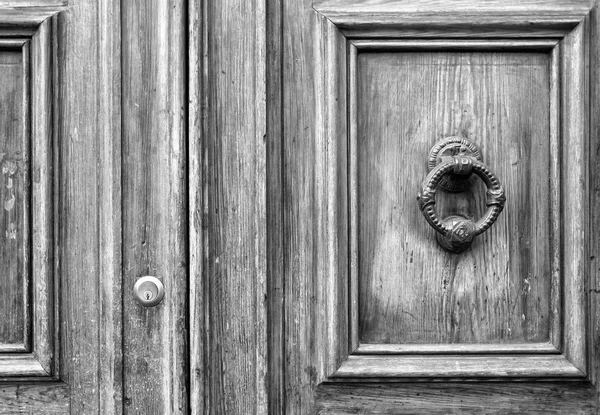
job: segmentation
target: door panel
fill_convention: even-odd
[[[19,350],[0,350],[0,413],[115,413],[120,405],[120,302],[120,191],[115,177],[119,177],[120,108],[119,78],[120,40],[118,33],[118,1],[68,3],[51,1],[7,1],[0,4],[1,114],[2,223],[0,285],[2,303],[10,296],[9,310],[24,315],[19,320],[12,318],[6,320],[22,345]]]
[[[4,81],[0,89],[0,99],[3,105],[0,109],[0,117],[4,139],[0,146],[2,181],[0,196],[3,204],[0,234],[4,235],[5,241],[0,248],[0,268],[4,270],[4,282],[0,300],[0,314],[4,316],[0,324],[0,351],[26,351],[29,347],[29,328],[27,287],[29,283],[29,271],[27,262],[29,258],[28,239],[30,233],[26,227],[30,220],[28,205],[28,158],[27,144],[29,140],[24,130],[24,118],[25,98],[28,92],[25,81],[26,76],[23,48],[16,50],[6,49],[0,50],[0,76]]]
[[[595,236],[590,226],[589,149],[596,144],[588,129],[591,112],[589,86],[590,37],[596,42],[590,2],[352,2],[332,1],[282,2],[282,89],[284,293],[281,351],[286,363],[284,412],[379,413],[526,410],[596,411],[594,343],[590,334],[595,321],[590,311],[596,300],[588,297],[587,288],[596,276],[589,266]],[[489,169],[498,176],[508,200],[496,223],[462,253],[449,253],[437,244],[435,233],[421,215],[416,197],[427,174],[429,151],[439,139],[456,135],[476,142]],[[438,190],[436,207],[442,218],[454,212],[478,219],[486,208],[485,189],[481,182],[467,192],[450,194]],[[476,404],[474,380],[482,383],[490,404]],[[560,404],[543,397],[552,391],[563,399]]]
[[[1,111],[2,141],[0,145],[0,168],[2,172],[2,241],[0,248],[2,279],[1,299],[3,320],[0,351],[0,377],[30,377],[46,379],[56,376],[56,323],[53,311],[55,282],[50,258],[53,250],[51,237],[52,233],[53,201],[51,190],[52,182],[52,133],[48,126],[49,121],[48,114],[52,107],[51,98],[46,87],[50,81],[52,73],[49,58],[51,47],[52,23],[48,21],[35,26],[29,35],[16,35],[7,30],[0,31],[4,35],[0,40],[0,69],[4,81],[1,89]]]
[[[123,310],[125,317],[123,323],[124,411],[135,413],[188,413],[187,332],[187,292],[188,288],[186,240],[187,236],[186,200],[185,95],[185,13],[184,2],[144,1],[124,4],[122,11],[122,66],[123,132],[122,153],[124,169],[122,173],[124,295]],[[155,276],[161,280],[165,288],[164,299],[155,307],[143,307],[132,299],[131,290],[138,278],[145,275]]]
[[[357,55],[357,108],[358,242],[359,342],[364,343],[500,343],[549,342],[551,324],[556,318],[550,304],[553,278],[550,259],[556,244],[550,231],[550,181],[546,172],[550,172],[550,54],[505,52],[365,52]],[[433,229],[424,221],[415,201],[415,182],[427,175],[428,151],[435,142],[447,136],[463,136],[479,146],[485,163],[499,178],[506,191],[507,204],[497,223],[475,240],[471,249],[458,255],[439,249]],[[455,214],[478,219],[487,210],[485,185],[479,179],[475,187],[459,193],[437,192],[437,212],[443,217]]]

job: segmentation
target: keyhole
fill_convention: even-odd
[[[145,307],[153,307],[160,303],[164,296],[164,287],[162,283],[158,278],[151,276],[143,276],[138,279],[134,285],[133,292],[134,297],[138,302],[141,305]]]

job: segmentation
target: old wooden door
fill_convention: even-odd
[[[144,0],[0,0],[0,348],[0,413],[228,413],[598,413],[600,402],[597,385],[600,324],[598,307],[600,242],[597,237],[600,182],[598,16],[595,4],[585,1],[480,1]],[[427,171],[444,168],[471,169],[483,177],[462,193],[435,192],[436,212],[442,223],[431,216],[432,190],[440,183]],[[132,296],[133,285],[143,275],[157,276],[165,285],[165,297],[156,307],[143,307]],[[450,214],[480,223],[457,223],[455,239],[484,228],[462,252],[449,252],[438,244],[435,227],[447,234]],[[458,149],[461,158],[428,159],[433,145],[450,136],[478,146],[481,162]]]
[[[273,10],[274,48],[280,51],[270,69],[279,76],[281,91],[269,114],[280,124],[281,178],[274,179],[282,202],[280,240],[269,253],[282,256],[272,293],[280,293],[278,314],[272,314],[281,334],[270,347],[278,353],[270,362],[285,366],[275,383],[273,406],[286,413],[597,413],[600,407],[597,393],[598,337],[598,103],[598,14],[589,1],[455,1],[281,0]],[[469,140],[480,149],[489,193],[482,179],[461,193],[445,193],[431,175],[423,191],[430,152],[435,144],[447,137]],[[432,207],[433,188],[437,188],[433,224],[446,233],[450,215],[460,215],[478,221],[504,202],[504,208],[491,227],[476,237],[470,247],[456,254],[439,246],[435,231],[421,213]],[[422,190],[421,209],[415,196]]]
[[[268,404],[266,174],[265,6],[244,1],[222,2],[151,0],[0,0],[0,218],[0,413],[147,414],[204,413],[266,413]],[[141,276],[156,276],[164,284],[164,299],[154,307],[144,307],[133,298],[133,287]]]
[[[37,1],[0,1],[0,155],[2,211],[0,215],[0,379],[0,413],[69,413],[78,414],[143,413],[187,413],[189,408],[187,227],[186,148],[187,3],[159,1],[142,2],[41,0]],[[158,307],[144,308],[132,298],[133,283],[143,275],[155,275],[165,282],[165,299]]]

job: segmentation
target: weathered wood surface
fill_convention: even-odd
[[[330,21],[311,11],[298,2],[286,2],[283,7],[282,94],[283,144],[283,265],[285,306],[283,326],[284,333],[285,395],[284,407],[279,410],[286,413],[311,412],[313,388],[335,370],[347,355],[348,319],[348,276],[347,165],[346,76],[346,46],[343,38]]]
[[[283,406],[287,412],[309,413],[314,410],[312,392],[325,373],[323,363],[327,359],[321,329],[328,310],[322,309],[321,284],[327,284],[327,271],[319,261],[327,247],[327,223],[320,218],[328,216],[320,203],[326,177],[318,162],[322,154],[320,138],[321,118],[319,101],[326,92],[322,88],[326,65],[319,60],[325,43],[319,13],[339,24],[344,34],[379,38],[415,36],[422,37],[561,37],[573,30],[589,11],[589,2],[465,2],[339,2],[335,1],[315,2],[286,2],[281,9],[283,26],[282,42],[283,124],[284,250],[284,358],[285,398]],[[529,246],[517,236],[508,242],[517,253],[523,247],[527,258],[518,264],[515,281],[504,281],[515,302],[503,311],[517,324],[517,337],[507,342],[562,342],[556,319],[549,319],[541,310],[561,310],[557,292],[549,287],[560,281],[557,258],[564,253],[562,244],[531,245],[543,236],[556,239],[561,229],[556,225],[557,211],[565,200],[555,179],[563,174],[556,162],[561,147],[558,143],[560,120],[578,114],[574,109],[559,115],[558,83],[561,78],[576,90],[567,99],[575,110],[584,100],[574,98],[580,91],[583,60],[560,68],[556,65],[558,53],[533,55],[531,48],[521,57],[539,59],[539,68],[521,68],[528,85],[516,79],[505,86],[504,96],[512,94],[510,103],[501,108],[517,126],[502,126],[505,133],[513,128],[525,138],[538,135],[537,145],[547,145],[543,151],[527,147],[536,143],[514,139],[507,144],[516,154],[505,154],[495,162],[519,161],[508,166],[508,181],[516,181],[515,170],[522,169],[531,187],[532,198],[547,197],[537,205],[542,213],[537,213],[531,202],[516,207],[528,214],[517,213],[509,218],[520,227],[518,234],[531,233]],[[592,412],[593,388],[578,384],[576,392],[548,401],[561,411]],[[572,324],[570,329],[574,360],[580,362],[580,326]],[[498,139],[482,144],[485,159],[490,161],[504,143]],[[575,281],[568,289],[573,300],[586,272],[582,264],[583,273],[573,275]],[[342,395],[336,409],[343,414],[344,400],[360,400],[364,390],[357,386],[357,396]],[[505,71],[507,78],[520,70],[511,67],[495,68],[489,66],[481,68],[482,73]],[[574,239],[581,237],[580,226],[586,225],[580,214],[567,225],[575,228]],[[571,185],[577,185],[576,177],[582,180],[583,168],[576,168],[565,177]],[[575,268],[576,249],[581,245],[567,246],[571,275]],[[528,275],[525,284],[521,269],[548,277],[531,283]],[[443,401],[429,410],[446,413],[454,407]],[[578,118],[569,126],[579,139],[583,133],[578,128],[585,120]],[[472,96],[485,93],[486,88],[471,82],[469,91]],[[497,105],[503,95],[488,91],[485,100]],[[584,147],[560,155],[574,162]],[[381,397],[394,403],[380,402],[391,413],[395,402],[392,393]],[[537,296],[524,296],[523,285],[539,291],[540,305]],[[541,318],[523,322],[522,316],[532,310]],[[365,398],[374,407],[362,406],[363,412],[377,412],[377,403]],[[494,121],[502,112],[487,111],[485,120]],[[536,410],[532,401],[525,398],[521,408]],[[530,107],[514,109],[512,98],[522,99],[517,105],[526,103]],[[508,394],[517,393],[518,387],[502,383]],[[481,236],[482,245],[494,238],[493,227],[488,236]],[[460,408],[468,412],[477,402],[473,400]],[[352,413],[361,412],[350,402],[346,402]],[[568,68],[575,78],[565,77],[561,72]],[[541,230],[533,224],[546,218]],[[584,188],[578,190],[577,199],[582,201]],[[491,398],[503,403],[501,393]],[[499,166],[491,164],[490,168],[499,174]],[[506,231],[508,223],[495,224]],[[397,110],[407,103],[397,100]],[[351,9],[362,7],[364,12],[356,13]],[[416,9],[400,14],[398,9]],[[355,386],[342,385],[349,391]],[[459,81],[466,74],[456,74]],[[391,86],[387,85],[383,92],[388,93]],[[501,219],[508,220],[505,210]],[[411,153],[407,163],[414,161]],[[492,386],[482,388],[490,392]],[[424,154],[435,141],[435,136]]]
[[[186,160],[186,55],[186,10],[184,1],[168,2],[158,1],[133,1],[122,4],[122,124],[123,246],[123,371],[124,410],[139,413],[188,413],[188,343],[187,322],[188,316],[187,219]],[[156,276],[163,281],[165,288],[164,300],[158,305],[149,309],[140,305],[133,299],[132,288],[136,280],[143,275]]]
[[[359,263],[359,338],[366,343],[464,343],[539,342],[548,340],[552,314],[549,306],[551,286],[549,216],[550,183],[547,174],[551,161],[549,147],[549,59],[546,53],[423,53],[359,53],[357,74]],[[483,160],[504,186],[507,198],[506,206],[495,224],[486,232],[476,238],[472,247],[459,255],[446,252],[437,243],[434,230],[426,223],[414,198],[426,173],[429,150],[438,140],[449,136],[462,136],[477,144],[482,152]],[[437,209],[441,217],[457,213],[477,220],[485,212],[486,186],[480,181],[472,190],[460,194],[437,193]]]
[[[0,356],[0,378],[11,377],[22,377],[47,376],[48,374],[43,366],[41,365],[36,356],[30,353],[6,354],[2,353]]]
[[[101,173],[99,184],[99,255],[100,301],[99,354],[100,360],[99,375],[99,412],[109,415],[123,413],[123,397],[122,324],[123,318],[122,301],[125,291],[122,285],[122,193],[121,180],[122,158],[122,117],[121,106],[122,102],[121,65],[121,2],[116,0],[97,1],[98,31],[98,70],[97,74],[99,93],[99,132],[98,163]]]
[[[188,190],[189,276],[189,351],[189,389],[190,413],[196,415],[204,412],[205,383],[205,338],[204,334],[205,314],[205,282],[203,277],[204,263],[204,210],[203,203],[204,197],[203,170],[205,154],[203,150],[203,133],[205,125],[205,112],[206,100],[205,87],[207,80],[206,55],[202,52],[206,49],[207,22],[205,22],[206,4],[201,1],[188,1],[188,53],[187,57],[188,79],[188,167]]]
[[[358,348],[353,351],[353,354],[373,355],[374,354],[391,354],[395,355],[402,354],[420,355],[429,354],[443,355],[458,354],[484,354],[488,355],[507,354],[541,354],[545,353],[550,354],[557,354],[561,352],[551,343],[526,343],[474,344],[470,343],[462,344],[391,344],[385,343],[376,344],[362,343]]]
[[[590,82],[589,86],[590,96],[590,148],[589,170],[590,178],[590,222],[591,234],[589,258],[589,278],[585,297],[589,304],[590,333],[588,339],[591,343],[587,351],[589,362],[589,376],[598,386],[600,382],[600,334],[600,231],[600,176],[600,52],[600,1],[596,1],[589,20],[590,28],[590,40],[589,49],[590,53],[589,68]],[[595,397],[596,407],[600,409],[600,388],[597,386]]]
[[[200,30],[204,44],[203,52],[193,51],[196,62],[190,62],[190,74],[203,80],[195,79],[191,110],[205,118],[203,126],[197,125],[202,121],[192,118],[190,141],[191,226],[190,230],[191,280],[194,288],[191,310],[201,313],[191,319],[193,379],[192,404],[194,413],[267,413],[267,343],[266,170],[267,151],[265,62],[266,56],[266,3],[231,0],[206,3],[204,11],[200,6],[202,2],[194,2],[192,20],[195,43],[201,41]],[[199,56],[205,56],[200,70]]]
[[[53,219],[56,199],[56,195],[53,191],[53,171],[54,154],[52,122],[53,84],[51,59],[52,55],[52,20],[42,23],[28,45],[26,52],[30,54],[31,98],[27,116],[31,123],[31,204],[32,208],[31,231],[32,259],[31,306],[33,338],[32,339],[32,352],[47,373],[56,377],[58,372],[56,349],[58,345],[58,324],[55,313],[56,289],[54,270],[54,243],[53,239],[55,223]]]
[[[64,383],[45,382],[47,383],[36,383],[0,384],[0,414],[69,414],[70,387]]]
[[[323,384],[317,388],[316,414],[415,414],[419,413],[436,414],[541,414],[594,414],[596,410],[593,402],[596,389],[592,385],[577,382],[559,383],[526,383],[492,382],[486,383],[475,382],[469,383],[388,384]]]
[[[30,347],[28,339],[30,331],[28,313],[29,304],[27,292],[31,276],[29,258],[30,185],[29,181],[30,161],[29,151],[31,138],[28,132],[27,112],[28,100],[28,77],[24,67],[28,62],[21,49],[10,49],[0,48],[0,131],[0,276],[1,280],[0,301],[0,349],[24,350]]]
[[[587,336],[589,307],[586,303],[586,290],[589,273],[589,243],[595,232],[590,229],[589,214],[590,198],[589,157],[589,115],[588,48],[589,34],[587,30],[587,22],[583,22],[563,39],[562,45],[563,55],[561,70],[562,77],[561,104],[564,109],[562,120],[562,162],[564,167],[562,173],[563,189],[561,194],[563,214],[562,228],[563,240],[563,275],[565,280],[562,300],[564,307],[564,329],[563,352],[580,370],[587,371],[586,341],[590,338]],[[572,308],[572,304],[579,305]]]
[[[315,284],[319,281],[313,256],[317,249],[314,225],[315,215],[314,173],[316,121],[315,116],[317,75],[315,64],[319,52],[315,46],[314,28],[318,21],[313,11],[306,2],[283,0],[281,9],[283,29],[282,38],[282,101],[283,179],[284,197],[283,201],[284,291],[284,346],[283,354],[285,381],[285,399],[279,413],[309,413],[312,407],[313,389],[322,376],[317,367],[319,361],[320,345],[314,341],[315,336],[314,329],[317,316],[312,300],[316,292]]]
[[[119,2],[112,0],[97,1],[70,2],[68,10],[47,21],[55,27],[52,35],[53,91],[53,139],[55,148],[53,193],[57,196],[54,236],[55,248],[54,262],[58,296],[55,311],[60,319],[60,358],[54,361],[56,366],[60,361],[60,378],[70,386],[70,412],[75,413],[121,413],[120,315],[121,305],[120,287],[121,249],[119,203],[120,187],[119,160],[115,153],[120,147],[120,82],[111,76],[120,71],[118,27],[120,23]]]
[[[576,0],[562,1],[558,0],[542,1],[530,0],[521,2],[515,1],[426,0],[418,2],[395,0],[371,1],[354,0],[347,2],[343,0],[323,0],[315,2],[313,7],[320,13],[325,15],[348,36],[357,37],[428,37],[433,38],[456,37],[467,37],[476,33],[480,37],[562,37],[575,27],[589,11],[592,0],[580,1]]]
[[[283,22],[281,13],[283,0],[267,1],[266,38],[266,75],[267,165],[266,183],[267,187],[266,201],[267,237],[267,281],[268,313],[267,345],[268,355],[268,413],[281,413],[285,400],[286,386],[284,369],[285,365],[285,349],[286,345],[284,325],[285,317],[285,278],[283,266],[284,251],[284,224],[283,199],[285,195],[282,158],[284,141],[282,135],[283,95],[282,80]]]
[[[559,354],[549,355],[520,355],[481,356],[473,355],[469,356],[461,355],[403,356],[390,355],[380,356],[349,356],[332,377],[337,378],[358,378],[362,377],[375,379],[380,378],[498,378],[506,377],[523,378],[583,378],[584,374],[563,356]]]

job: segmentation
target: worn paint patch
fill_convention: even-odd
[[[14,185],[14,177],[18,169],[16,161],[8,160],[4,160],[2,164],[2,173],[4,177],[4,185],[7,191],[4,197],[3,205],[5,210],[8,212],[8,225],[5,234],[7,239],[16,239],[17,235],[17,227],[14,221],[14,213],[10,214],[14,210],[16,201]]]
[[[4,201],[4,209],[8,211],[12,210],[14,207],[15,202],[15,198],[14,195],[9,195],[9,199]]]
[[[6,232],[6,237],[9,239],[16,239],[17,235],[17,232],[15,223],[9,223],[8,228]]]

